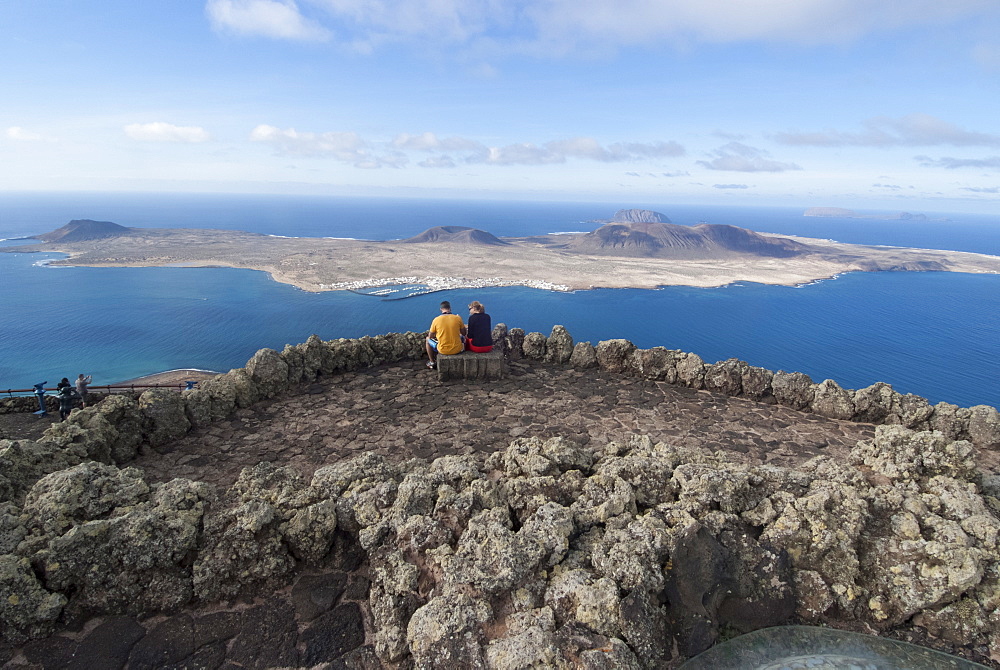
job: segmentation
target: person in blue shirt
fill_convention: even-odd
[[[468,336],[466,348],[472,352],[481,353],[491,352],[493,343],[491,317],[486,313],[483,305],[477,301],[473,301],[469,306],[470,313],[467,326]]]

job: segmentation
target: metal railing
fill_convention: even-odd
[[[103,390],[108,393],[132,391],[139,389],[162,388],[175,389],[178,391],[189,390],[197,387],[198,381],[187,381],[171,384],[129,384],[107,385],[88,385],[88,392],[98,392]],[[27,389],[14,389],[0,390],[0,395],[5,395],[9,397],[15,397],[15,394],[36,395],[38,394],[35,388]],[[45,387],[43,391],[58,391],[58,387]]]

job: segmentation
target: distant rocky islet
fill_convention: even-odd
[[[845,218],[880,220],[919,221],[947,221],[947,219],[941,218],[931,218],[924,214],[918,213],[915,214],[903,211],[891,214],[865,214],[859,213],[854,210],[836,207],[811,207],[804,211],[803,216],[810,217]]]

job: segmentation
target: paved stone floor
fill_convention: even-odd
[[[232,483],[242,468],[264,461],[293,466],[308,478],[319,467],[367,450],[394,459],[488,452],[506,447],[512,439],[524,436],[563,436],[580,444],[600,446],[638,433],[679,446],[694,446],[731,451],[735,460],[793,466],[821,453],[843,458],[858,440],[873,436],[872,425],[837,421],[781,407],[592,370],[583,371],[560,366],[514,363],[507,378],[491,382],[441,382],[422,362],[408,361],[326,378],[303,389],[301,394],[265,402],[237,412],[233,418],[192,432],[181,440],[144,454],[130,465],[142,468],[153,482],[184,476],[225,486]]]
[[[13,649],[0,645],[0,669],[5,670],[259,670],[275,668],[308,668],[312,670],[352,669],[365,670],[381,668],[370,642],[366,638],[366,613],[369,583],[363,575],[363,553],[355,542],[339,542],[325,570],[298,573],[290,586],[259,596],[199,607],[188,607],[174,614],[139,617],[119,616],[71,618],[54,634]]]
[[[59,420],[59,412],[51,412],[44,416],[37,416],[31,412],[19,413],[0,414],[0,439],[6,439],[15,440],[22,439],[37,440],[43,435],[44,431]]]

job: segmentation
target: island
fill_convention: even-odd
[[[369,290],[381,287],[418,286],[422,291],[503,286],[523,286],[558,291],[600,288],[653,288],[672,285],[715,287],[741,281],[780,285],[798,285],[855,271],[938,271],[1000,274],[1000,257],[963,252],[845,244],[833,241],[757,232],[736,226],[701,223],[693,226],[677,225],[656,211],[628,209],[619,212],[590,232],[500,238],[486,231],[464,226],[437,226],[409,239],[382,241],[322,238],[293,238],[225,230],[132,228],[106,222],[75,220],[57,230],[38,236],[38,244],[0,249],[6,252],[63,252],[68,257],[51,261],[52,265],[137,267],[150,266],[247,268],[267,272],[274,279],[313,292],[336,290]]]
[[[811,207],[804,211],[803,216],[812,217],[842,218],[899,221],[948,221],[948,218],[931,218],[924,214],[920,213],[903,212],[875,214],[862,214],[850,209],[835,207]]]

